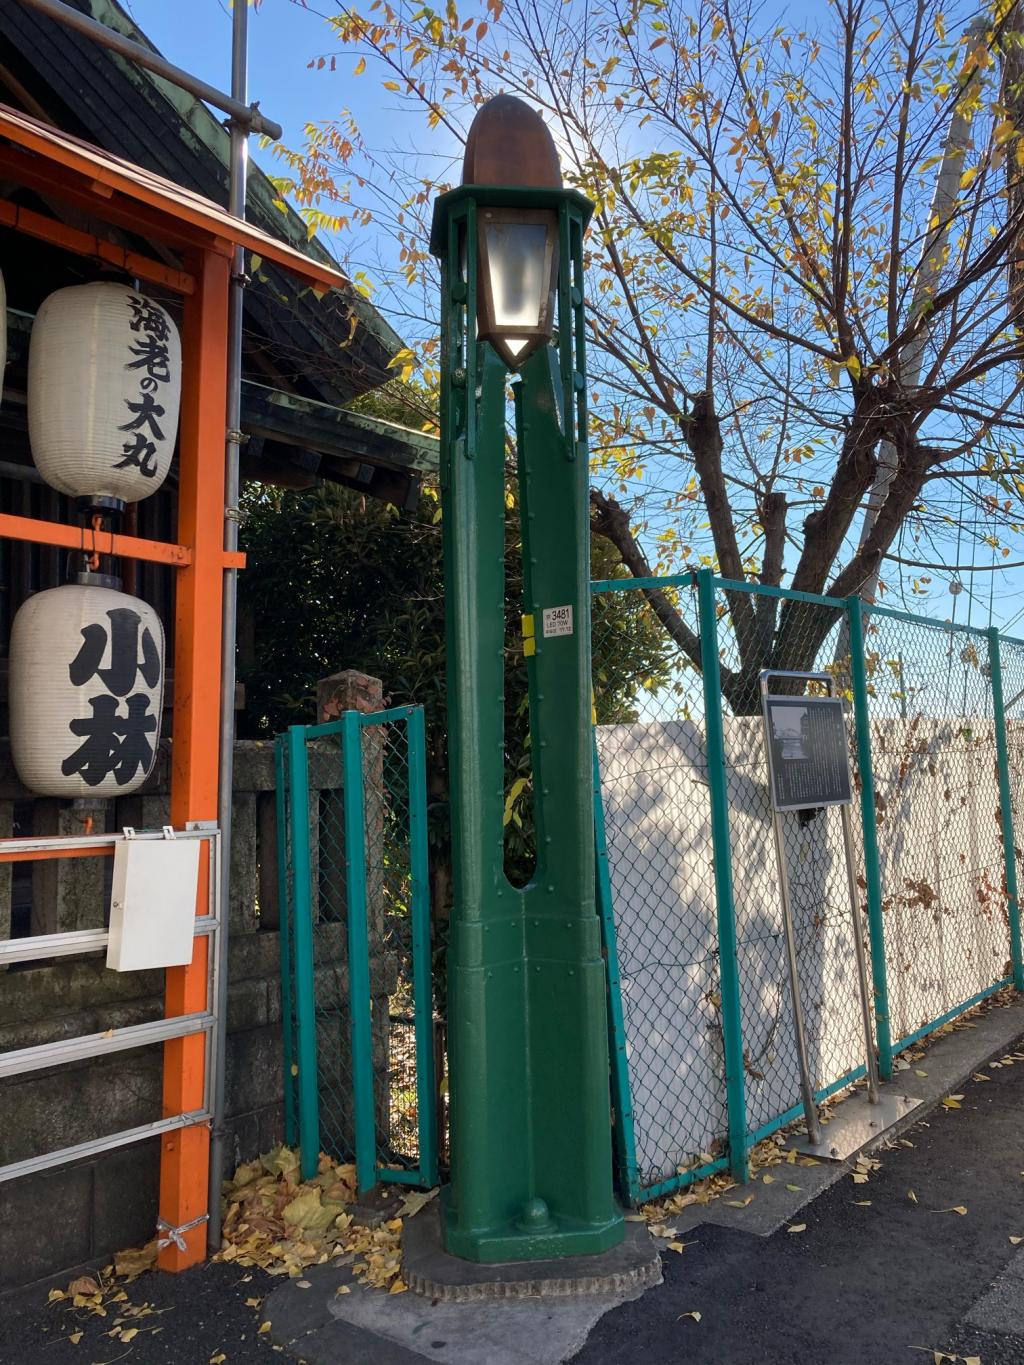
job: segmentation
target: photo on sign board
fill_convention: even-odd
[[[808,714],[807,707],[793,706],[773,706],[769,707],[773,741],[781,747],[781,757],[786,760],[809,760],[810,754],[807,746]]]

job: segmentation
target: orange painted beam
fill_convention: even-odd
[[[99,553],[180,566],[188,565],[192,558],[189,548],[184,545],[174,545],[122,535],[106,531],[95,532],[91,529],[8,514],[0,514],[0,537]]]
[[[151,562],[170,564],[175,567],[185,567],[192,562],[193,554],[189,546],[165,543],[103,531],[95,532],[90,528],[77,527],[9,514],[0,514],[0,538],[32,542]],[[244,552],[230,552],[221,550],[221,567],[244,568],[246,560]]]
[[[350,288],[348,278],[336,267],[311,257],[229,213],[201,195],[6,105],[0,105],[0,135],[16,145],[12,148],[0,147],[0,166],[18,183],[30,185],[41,172],[47,179],[49,193],[64,198],[72,190],[92,196],[96,216],[110,222],[134,209],[157,216],[160,238],[171,243],[194,243],[198,234],[204,251],[221,250],[233,243],[254,251],[318,289]]]
[[[62,858],[79,857],[112,856],[115,848],[110,845],[95,847],[79,845],[65,848],[27,851],[13,851],[4,849],[4,841],[0,839],[0,863],[28,862]]]
[[[81,255],[98,259],[112,264],[137,277],[161,284],[180,294],[192,293],[195,287],[195,280],[186,272],[176,270],[139,253],[127,250],[115,243],[9,202],[0,200],[0,224]]]
[[[192,547],[191,562],[176,575],[175,682],[170,819],[179,829],[189,820],[217,820],[222,627],[226,385],[230,260],[211,251],[202,253],[196,270],[197,290],[184,301],[182,348],[184,370],[179,448],[179,540]],[[204,1123],[165,1134],[161,1141],[160,1217],[168,1226],[181,1228],[208,1212],[210,1128]],[[168,1041],[164,1048],[163,1112],[165,1116],[201,1109],[205,1098],[205,1039],[200,1035]],[[197,939],[192,965],[166,971],[166,1016],[208,1010],[208,938]],[[185,1251],[172,1244],[161,1250],[157,1263],[165,1270],[180,1271],[206,1258],[207,1226],[202,1222],[184,1233]],[[209,846],[204,843],[196,914],[209,913]]]

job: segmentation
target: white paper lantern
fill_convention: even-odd
[[[162,306],[128,286],[102,282],[64,288],[48,296],[38,312],[31,334],[28,374],[28,420],[33,459],[44,480],[59,491],[76,497],[100,497],[135,503],[159,490],[169,470],[176,439],[181,389],[180,339],[173,320]]]
[[[159,740],[164,678],[164,632],[158,615],[149,605],[133,597],[104,587],[71,584],[35,594],[23,604],[15,616],[10,638],[9,695],[12,758],[22,784],[38,794],[65,798],[126,796],[140,787],[153,769]]]

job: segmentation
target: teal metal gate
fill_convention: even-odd
[[[402,706],[367,714],[351,711],[326,724],[292,727],[276,741],[278,861],[280,883],[282,999],[286,1141],[300,1146],[303,1179],[315,1176],[321,1151],[336,1161],[354,1160],[360,1192],[380,1181],[429,1186],[437,1182],[437,1133],[427,848],[424,718],[422,707]]]

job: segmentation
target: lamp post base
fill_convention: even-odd
[[[543,1201],[539,1199],[530,1200],[519,1217],[502,1226],[468,1230],[457,1223],[446,1201],[447,1189],[441,1191],[444,1248],[452,1257],[485,1264],[597,1255],[608,1251],[623,1242],[626,1225],[622,1213],[617,1211],[604,1223],[585,1223],[550,1216]]]
[[[643,1222],[624,1222],[621,1212],[604,1231],[605,1243],[597,1252],[571,1249],[561,1228],[553,1230],[549,1244],[533,1241],[522,1250],[524,1234],[511,1234],[507,1241],[498,1233],[483,1237],[467,1250],[472,1254],[454,1253],[442,1237],[443,1210],[434,1203],[406,1224],[403,1236],[403,1279],[412,1291],[442,1302],[463,1302],[480,1299],[620,1293],[643,1290],[662,1281],[659,1251]],[[590,1234],[595,1241],[600,1241],[601,1229],[579,1229]],[[494,1251],[494,1258],[480,1256],[480,1250]]]

